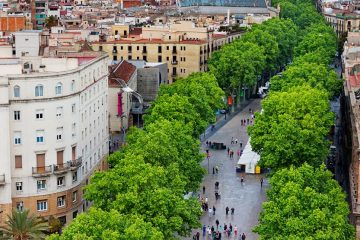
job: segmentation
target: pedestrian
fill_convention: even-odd
[[[211,235],[211,229],[209,225],[207,228],[207,231],[208,235]]]
[[[208,212],[209,217],[211,217],[212,213],[212,208],[210,208],[209,207]]]
[[[217,180],[215,183],[215,189],[218,189],[219,187],[219,182]]]
[[[205,190],[206,190],[205,186],[203,186],[203,194],[205,194]]]
[[[213,225],[211,228],[211,232],[212,234],[215,230]]]
[[[208,143],[210,142],[206,141],[206,145],[208,148]]]
[[[213,174],[215,174],[215,168],[213,166]]]
[[[250,107],[249,109],[249,113],[252,113],[252,109]]]
[[[243,120],[241,118],[241,127],[243,124]]]
[[[241,184],[245,183],[244,182],[244,177],[242,175],[241,180]]]
[[[213,215],[215,215],[216,209],[214,205],[213,206]]]
[[[249,124],[249,119],[247,119],[247,124]]]
[[[219,169],[217,165],[215,166],[216,174],[218,174]]]
[[[239,143],[238,142],[238,139],[235,139],[235,144]]]
[[[231,209],[231,215],[234,215],[234,210],[235,210],[233,206]]]
[[[205,237],[206,233],[206,227],[204,223],[203,230],[203,237]]]
[[[228,215],[229,209],[228,205],[226,208],[226,215]]]
[[[224,222],[224,231],[226,234],[227,228],[227,226]]]
[[[236,240],[238,229],[236,225],[235,224],[234,229],[235,238]]]
[[[200,240],[200,233],[198,231],[196,234],[196,240]]]
[[[219,192],[215,191],[215,199],[218,200],[218,193]]]
[[[231,140],[231,144],[234,144],[234,137],[232,137]]]
[[[208,198],[206,196],[205,201],[206,204],[208,202]]]
[[[260,179],[261,189],[263,185],[263,178]]]
[[[246,238],[245,234],[243,233],[242,232],[241,240],[245,240]]]
[[[243,145],[241,141],[240,142],[240,148],[242,148],[242,144]]]
[[[240,156],[240,149],[237,150],[237,155]]]
[[[216,223],[217,229],[218,231],[219,225],[219,220],[217,218],[215,222]]]
[[[228,156],[230,152],[230,148],[228,146],[227,151]]]
[[[219,232],[222,232],[223,230],[223,228],[221,224],[218,229]]]
[[[233,225],[232,227],[231,222],[229,226],[230,232],[230,234],[233,230]]]

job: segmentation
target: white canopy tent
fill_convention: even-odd
[[[259,155],[253,151],[252,150],[250,143],[250,137],[244,149],[242,154],[239,159],[237,165],[237,171],[245,171],[245,173],[249,173],[254,174],[256,173],[256,168],[257,164],[260,159],[260,155]]]

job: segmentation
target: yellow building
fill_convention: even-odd
[[[94,51],[104,51],[108,53],[110,58],[115,63],[122,60],[143,60],[151,62],[167,62],[169,74],[168,81],[171,84],[177,77],[185,77],[194,72],[207,71],[207,62],[213,51],[217,50],[226,43],[231,42],[240,36],[240,33],[232,34],[215,34],[212,30],[205,27],[196,27],[194,23],[190,22],[179,22],[168,25],[145,27],[141,29],[136,29],[137,35],[133,33],[131,29],[129,31],[129,37],[119,37],[119,35],[126,35],[123,31],[127,31],[126,27],[115,26],[111,29],[113,35],[108,37],[106,42],[93,42],[92,47]],[[118,34],[114,34],[116,30]]]

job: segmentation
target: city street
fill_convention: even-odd
[[[249,108],[259,112],[260,108],[260,99],[256,99],[241,111],[231,118],[226,120],[222,119],[219,121],[229,121],[219,128],[215,128],[215,132],[202,143],[202,148],[205,153],[206,147],[205,141],[223,142],[234,151],[234,159],[230,160],[226,150],[216,150],[210,149],[209,172],[205,177],[203,181],[203,185],[206,189],[205,194],[202,194],[202,188],[200,191],[203,198],[208,197],[209,207],[215,206],[216,210],[215,214],[209,217],[208,213],[204,213],[201,218],[202,225],[217,227],[215,223],[217,218],[222,226],[225,224],[238,227],[238,234],[237,238],[233,235],[229,238],[222,234],[222,239],[235,239],[239,239],[241,234],[244,232],[246,236],[246,240],[258,239],[258,236],[250,230],[258,223],[258,215],[261,210],[261,204],[265,199],[265,189],[267,185],[267,181],[265,179],[263,189],[260,185],[260,181],[261,175],[249,175],[242,173],[236,173],[235,168],[238,160],[237,151],[239,148],[239,143],[242,142],[244,147],[248,140],[248,135],[245,127],[240,124],[241,119],[250,119]],[[215,182],[219,181],[219,191],[221,195],[221,199],[215,201]],[[235,214],[226,216],[225,209],[228,205],[229,208],[235,208]],[[210,236],[203,237],[201,228],[193,231],[192,235],[199,231],[201,235],[201,239],[210,239]],[[206,158],[201,165],[208,170],[208,162]],[[213,174],[213,167],[219,166],[219,174]],[[231,144],[231,137],[238,140],[238,144]],[[245,180],[243,185],[240,180],[243,175]],[[191,239],[191,237],[185,239]]]

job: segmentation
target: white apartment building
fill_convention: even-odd
[[[79,213],[86,210],[89,203],[83,199],[83,186],[87,184],[90,176],[95,170],[105,168],[104,160],[108,153],[108,122],[107,113],[108,82],[107,78],[108,70],[108,56],[104,53],[86,52],[70,53],[67,57],[45,57],[41,56],[0,59],[0,120],[1,124],[0,133],[0,226],[6,221],[6,216],[12,208],[25,209],[44,217],[52,215],[59,218],[62,223],[69,223]]]

